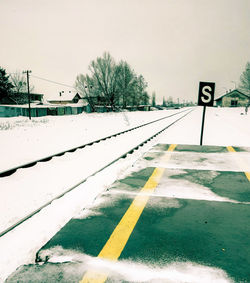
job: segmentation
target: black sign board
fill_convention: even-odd
[[[215,83],[211,82],[200,82],[199,84],[199,88],[198,105],[201,106],[213,106],[214,100]]]
[[[203,109],[203,113],[201,130],[200,145],[202,145],[203,137],[204,126],[205,118],[206,106],[213,106],[214,101],[215,83],[211,82],[200,82],[199,85],[198,106],[204,106]]]

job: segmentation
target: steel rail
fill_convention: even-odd
[[[62,156],[66,153],[74,152],[79,149],[81,149],[87,146],[92,145],[99,142],[125,133],[134,130],[138,129],[138,128],[146,126],[150,124],[155,123],[161,120],[166,119],[179,114],[183,112],[187,111],[190,109],[186,109],[167,116],[138,126],[119,132],[99,139],[86,143],[82,145],[71,148],[66,150],[35,160],[4,170],[0,172],[0,178],[9,176],[15,173],[18,169],[25,168],[29,168],[34,166],[39,162],[45,162],[49,161],[54,157]]]
[[[23,223],[27,220],[35,215],[39,212],[44,208],[48,206],[54,201],[61,198],[62,197],[83,183],[87,181],[87,179],[93,176],[102,171],[122,158],[124,158],[129,154],[131,154],[140,147],[142,146],[155,137],[160,134],[167,129],[177,122],[182,119],[193,111],[195,109],[191,109],[190,111],[159,131],[145,140],[128,151],[124,153],[100,169],[99,169],[73,186],[68,189],[64,192],[55,197],[40,207],[23,218],[0,233],[0,237],[4,236],[6,234],[17,227],[18,226]]]

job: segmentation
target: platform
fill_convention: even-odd
[[[97,198],[93,206],[83,210],[66,224],[37,254],[37,263],[20,267],[6,282],[28,282],[60,282],[198,282],[250,282],[250,224],[250,149],[226,147],[158,144],[134,164],[131,174],[115,182],[110,188]]]

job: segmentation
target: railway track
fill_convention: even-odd
[[[133,131],[137,129],[142,128],[154,123],[161,121],[188,111],[189,110],[183,110],[178,112],[159,119],[157,119],[147,123],[119,132],[116,133],[87,143],[82,144],[76,147],[70,148],[64,151],[57,152],[57,153],[46,156],[35,160],[18,165],[14,167],[8,168],[4,170],[0,171],[0,178],[12,175],[13,174],[19,169],[28,168],[35,166],[37,163],[42,162],[47,162],[51,160],[52,158],[57,157],[63,156],[66,153],[70,153],[74,152],[79,149],[83,149],[85,147],[90,146],[96,143],[98,143],[117,136],[128,133],[128,132]]]
[[[188,109],[136,127],[73,148],[18,166],[0,172],[1,177],[0,182],[2,190],[4,186],[9,195],[5,201],[9,207],[6,217],[12,220],[7,220],[0,228],[0,237],[5,235],[35,215],[53,202],[59,199],[76,188],[83,183],[89,178],[104,170],[119,160],[124,158],[141,147],[189,114],[194,109]],[[18,207],[11,207],[11,202],[17,191],[18,191],[21,198],[22,192],[28,185],[31,175],[39,182],[34,185],[34,195],[29,198],[35,197],[37,191],[41,192],[41,197],[35,201],[34,207],[30,205],[27,199],[27,209],[19,214]],[[73,178],[67,179],[66,172],[69,171]],[[100,155],[102,159],[97,166],[95,164]],[[14,186],[19,186],[18,190],[14,190]],[[49,193],[44,189],[50,187]],[[136,140],[132,139],[135,135],[138,137]],[[116,154],[110,154],[113,150]],[[18,217],[14,216],[18,213]],[[69,168],[73,169],[70,172]],[[13,189],[13,196],[11,191]]]

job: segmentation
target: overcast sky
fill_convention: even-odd
[[[250,61],[250,0],[76,0],[0,0],[0,25],[1,33],[0,56],[0,66],[11,72],[18,70],[32,70],[32,75],[72,86],[78,73],[86,74],[90,62],[107,51],[113,56],[116,61],[125,60],[130,64],[137,74],[142,74],[148,83],[148,89],[150,96],[154,90],[157,96],[157,101],[161,103],[164,95],[166,99],[171,96],[175,99],[197,101],[199,81],[209,81],[216,82],[216,95],[223,94],[225,88],[232,89],[238,84],[240,75],[244,69],[247,61]],[[31,82],[35,87],[36,92],[48,95],[56,94],[68,88],[31,77]]]

